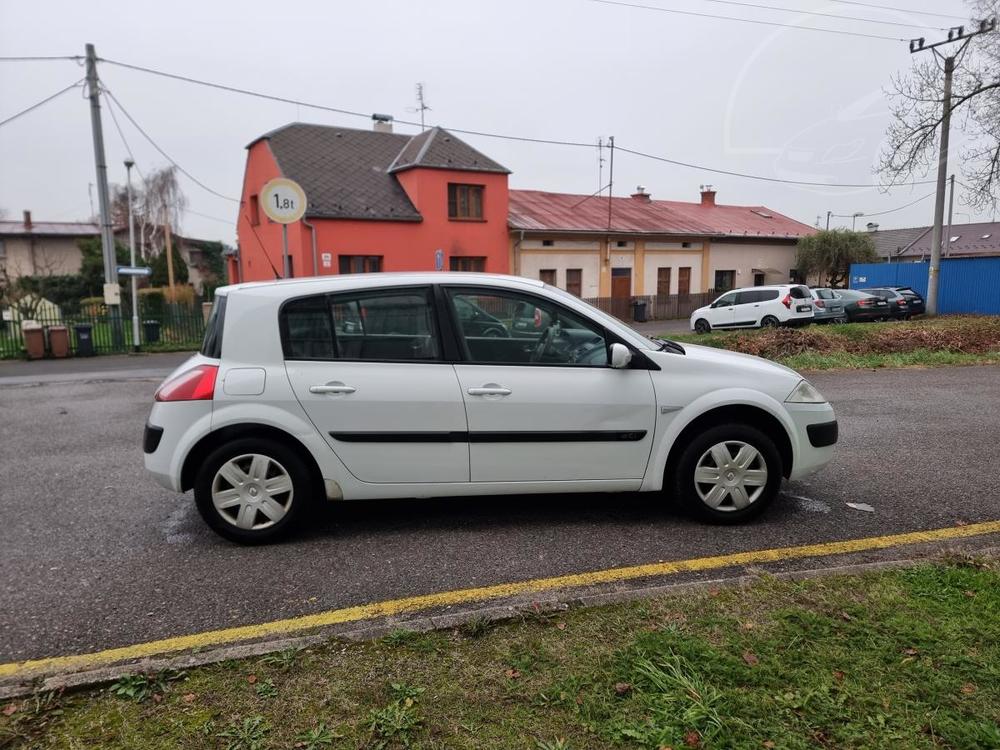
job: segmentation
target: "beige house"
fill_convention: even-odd
[[[99,236],[100,230],[97,224],[85,222],[33,222],[30,211],[24,211],[22,221],[0,221],[0,265],[11,278],[35,275],[71,275],[80,272],[82,255],[77,240]]]
[[[716,204],[715,191],[703,188],[699,203],[655,200],[641,187],[628,198],[591,197],[538,191],[510,190],[511,270],[517,275],[538,278],[584,298],[609,298],[623,300],[638,296],[694,295],[746,286],[787,282],[794,277],[797,238],[814,233],[816,229],[761,206],[733,206]]]

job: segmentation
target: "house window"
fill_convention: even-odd
[[[622,248],[627,247],[628,243],[627,241],[617,241],[616,244],[617,247]]]
[[[484,185],[473,185],[448,183],[448,214],[450,219],[457,220],[483,220],[483,197]]]
[[[260,224],[259,196],[256,194],[250,195],[249,204],[249,221],[252,226],[256,226]]]
[[[449,263],[450,271],[481,272],[485,272],[486,258],[479,256],[451,256]]]
[[[557,282],[557,273],[555,269],[543,269],[539,271],[539,276],[540,280],[549,285],[555,286]]]
[[[756,272],[758,273],[754,273],[754,283],[753,281],[754,286],[761,286],[765,284],[765,274],[761,272]]]
[[[691,248],[692,244],[691,242],[682,242],[681,244],[682,248]]]
[[[339,255],[339,274],[348,274],[378,272],[382,272],[382,256],[346,255]]]
[[[657,269],[657,296],[670,296],[671,274],[672,269],[668,267],[661,267]]]
[[[735,286],[735,270],[717,270],[715,273],[715,287],[716,292],[724,292],[733,289]]]
[[[576,268],[571,269],[566,269],[566,283],[565,290],[570,293],[578,297],[582,297],[582,269]]]
[[[542,246],[545,247],[551,247],[555,244],[553,240],[542,240]]]

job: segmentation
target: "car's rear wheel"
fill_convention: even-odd
[[[780,322],[776,317],[768,315],[764,317],[761,321],[761,328],[774,328],[779,326]]]
[[[708,334],[711,330],[711,324],[707,320],[703,319],[698,319],[695,323],[695,332],[699,334]]]
[[[672,478],[673,494],[686,508],[703,519],[724,524],[743,522],[757,516],[774,500],[780,488],[783,472],[780,454],[774,443],[766,434],[747,424],[731,423],[713,427],[698,435],[683,449]]]
[[[291,531],[303,515],[313,490],[308,469],[296,452],[277,442],[265,439],[247,438],[233,441],[218,448],[205,459],[196,477],[194,489],[196,505],[202,517],[215,532],[227,539],[244,544],[257,544],[276,540]]]

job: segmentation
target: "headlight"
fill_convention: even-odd
[[[801,381],[786,399],[786,402],[795,403],[824,403],[827,401],[818,390],[805,380]]]

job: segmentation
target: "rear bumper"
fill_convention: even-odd
[[[163,436],[164,428],[147,423],[145,426],[143,440],[143,450],[145,454],[155,453]]]

